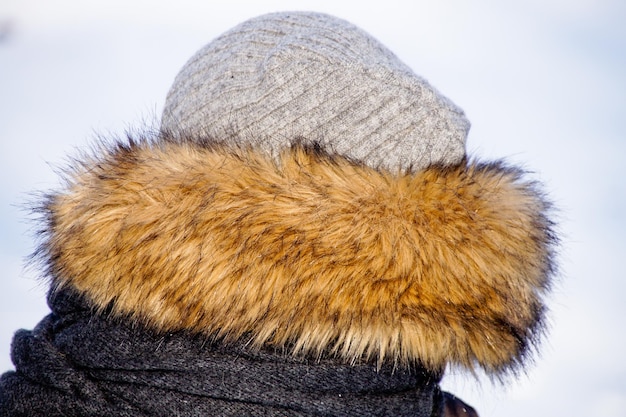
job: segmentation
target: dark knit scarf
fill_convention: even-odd
[[[429,374],[420,368],[405,370],[384,366],[379,371],[372,365],[345,365],[331,359],[294,359],[273,351],[252,351],[243,344],[228,346],[181,332],[157,335],[140,326],[109,319],[104,315],[95,315],[85,302],[66,292],[60,292],[48,298],[52,313],[41,321],[33,331],[18,331],[13,339],[12,358],[17,371],[5,373],[0,379],[0,416],[332,416],[429,416],[439,412],[441,397],[438,387],[439,376]]]

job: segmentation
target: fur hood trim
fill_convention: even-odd
[[[40,250],[56,288],[70,287],[87,297],[99,311],[135,321],[162,332],[185,330],[225,340],[247,340],[254,346],[270,345],[288,349],[292,354],[335,355],[349,363],[362,360],[391,361],[402,364],[419,362],[432,370],[441,370],[448,364],[472,368],[477,364],[493,376],[519,367],[541,332],[544,308],[542,299],[552,274],[554,236],[546,214],[548,206],[534,185],[521,179],[521,171],[498,164],[464,164],[450,168],[435,167],[411,174],[381,172],[314,148],[296,145],[282,153],[278,161],[251,150],[218,144],[162,139],[155,141],[142,140],[116,144],[74,167],[65,190],[46,198],[45,238]]]

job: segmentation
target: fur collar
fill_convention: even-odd
[[[294,354],[320,355],[333,354],[349,362],[369,360],[408,364],[417,361],[437,372],[447,365],[480,366],[493,376],[517,368],[541,333],[544,308],[542,299],[551,279],[554,237],[547,215],[548,206],[533,184],[522,180],[521,171],[495,164],[465,164],[447,169],[435,167],[411,174],[381,172],[298,144],[285,151],[277,161],[251,149],[240,149],[213,143],[198,144],[161,138],[117,143],[74,167],[65,190],[47,197],[45,235],[41,251],[56,289],[69,286],[86,296],[99,311],[139,322],[162,332],[186,330],[226,340],[248,340],[251,344],[284,347]]]

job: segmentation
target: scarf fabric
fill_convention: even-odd
[[[5,373],[0,380],[0,416],[7,416],[201,416],[385,416],[431,416],[440,409],[441,395],[438,388],[439,377],[417,367],[411,370],[395,369],[389,364],[377,370],[375,366],[367,364],[344,365],[332,359],[291,358],[278,351],[248,349],[243,343],[225,345],[183,332],[156,334],[140,326],[108,318],[106,314],[94,314],[88,304],[78,296],[62,290],[48,298],[53,313],[43,319],[33,331],[17,331],[12,346],[12,357],[17,371]]]

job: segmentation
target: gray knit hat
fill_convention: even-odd
[[[454,164],[463,160],[469,123],[461,110],[413,72],[390,51],[364,31],[345,21],[325,14],[302,12],[267,14],[247,21],[209,43],[187,62],[176,78],[168,94],[162,118],[162,129],[172,132],[228,138],[252,145],[275,156],[296,139],[307,142],[315,142],[327,150],[362,162],[372,167],[390,170],[418,170],[433,164]]]

